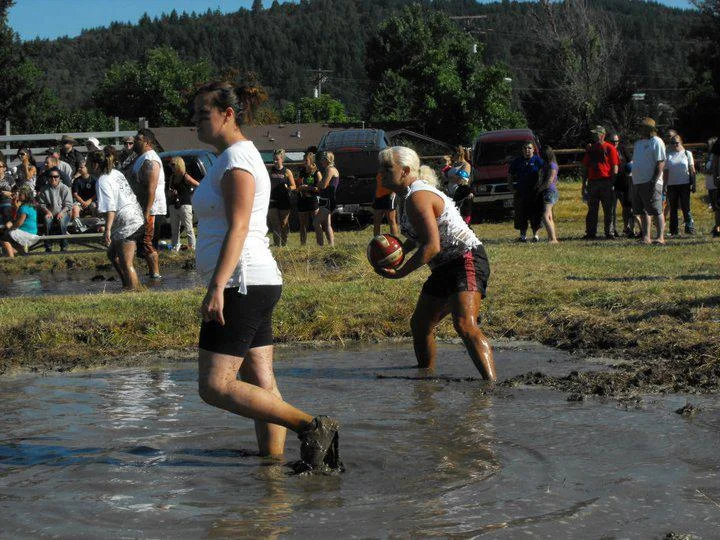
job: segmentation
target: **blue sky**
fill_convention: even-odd
[[[252,4],[252,0],[17,0],[9,13],[9,23],[24,41],[38,37],[51,39],[67,35],[71,37],[79,35],[82,29],[106,26],[115,21],[136,23],[145,12],[152,17],[177,9],[178,13],[195,11],[201,13],[209,9],[219,9],[223,12],[234,12],[242,7],[249,8]],[[666,5],[684,8],[692,8],[690,0],[659,0]],[[273,0],[263,0],[263,4],[267,7]]]

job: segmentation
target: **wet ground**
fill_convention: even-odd
[[[500,387],[488,393],[460,345],[441,345],[438,371],[432,375],[414,368],[411,347],[400,344],[340,350],[279,349],[276,371],[285,399],[311,412],[336,415],[342,422],[340,445],[347,472],[340,476],[293,477],[287,465],[255,456],[252,422],[203,405],[197,396],[194,362],[179,362],[112,371],[39,377],[24,375],[1,380],[0,499],[3,507],[1,537],[118,537],[414,537],[661,538],[671,532],[715,539],[720,529],[720,440],[720,399],[716,396],[643,396],[631,401],[604,400],[594,397],[569,402],[567,393],[539,387]],[[597,368],[597,364],[532,344],[498,345],[497,368],[503,378],[535,370],[557,375]],[[299,441],[288,437],[287,460],[297,459]],[[690,400],[695,412],[684,415],[675,413]]]
[[[26,275],[0,275],[0,297],[48,295],[93,294],[113,292],[121,292],[121,284],[115,271],[111,269],[105,270],[90,270],[70,269]],[[169,266],[162,268],[163,280],[151,280],[147,275],[143,274],[145,267],[143,263],[137,267],[141,283],[151,290],[172,290],[197,287],[203,284],[195,271]]]

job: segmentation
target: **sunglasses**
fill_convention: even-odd
[[[58,175],[50,175],[50,178],[53,179],[58,179],[61,177]]]
[[[19,153],[18,155],[22,157],[23,156],[27,155],[27,153],[23,152]]]
[[[128,141],[124,142],[124,145],[132,145],[135,143],[132,141]]]

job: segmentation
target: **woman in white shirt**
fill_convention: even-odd
[[[483,245],[463,218],[452,200],[436,188],[437,180],[433,171],[427,166],[421,167],[417,153],[410,148],[398,146],[384,149],[379,154],[382,185],[404,199],[400,223],[402,233],[409,239],[403,246],[404,250],[418,249],[397,269],[376,268],[376,272],[386,278],[395,279],[404,277],[427,264],[431,270],[431,275],[424,284],[410,323],[416,358],[420,368],[434,368],[436,357],[435,328],[448,314],[452,316],[454,327],[461,338],[475,366],[484,378],[491,381],[497,380],[491,344],[478,325],[477,316],[490,273],[489,263]]]
[[[684,229],[686,234],[695,234],[695,229],[690,207],[690,195],[696,191],[695,179],[696,175],[693,154],[683,147],[680,135],[674,134],[671,138],[665,168],[669,214],[669,234],[674,236],[679,235],[678,210],[682,210],[684,221]]]
[[[98,212],[106,215],[105,243],[108,247],[107,254],[119,275],[124,288],[130,290],[138,290],[140,285],[134,262],[138,242],[142,240],[144,233],[144,215],[135,195],[124,175],[115,168],[117,157],[114,149],[108,145],[101,151],[90,152],[87,158],[86,165],[89,173],[98,178],[96,185]]]
[[[254,110],[264,97],[258,88],[238,87],[226,82],[207,83],[200,89],[194,101],[194,120],[200,140],[215,147],[219,157],[193,195],[193,208],[198,219],[197,270],[208,282],[207,292],[201,305],[202,323],[199,342],[199,394],[209,404],[254,420],[260,455],[283,455],[287,427],[296,432],[301,440],[302,469],[340,468],[337,443],[338,421],[326,416],[312,416],[283,401],[273,373],[272,312],[281,295],[282,278],[270,251],[266,224],[271,188],[270,178],[258,150],[243,134],[241,127],[252,118]]]

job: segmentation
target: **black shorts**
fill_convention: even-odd
[[[377,197],[375,198],[372,206],[374,210],[387,210],[385,211],[395,210],[395,194],[394,193],[381,197]]]
[[[249,285],[247,289],[247,295],[240,294],[236,287],[226,288],[224,292],[224,303],[223,314],[225,321],[225,326],[221,325],[215,321],[203,322],[200,329],[199,348],[209,351],[244,358],[249,349],[273,344],[272,321],[273,309],[281,297],[282,285]]]
[[[308,197],[300,196],[298,199],[297,212],[311,212],[317,210],[319,206],[318,196]]]
[[[490,275],[490,267],[484,247],[480,245],[461,256],[433,269],[431,274],[422,288],[422,293],[431,296],[441,298],[448,298],[455,293],[467,291],[479,291],[483,299],[486,295],[487,282]]]

